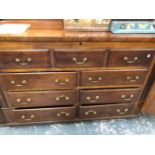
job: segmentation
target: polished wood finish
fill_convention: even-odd
[[[148,84],[151,87],[151,76],[155,59],[155,34],[113,34],[110,32],[72,32],[63,30],[63,20],[1,20],[0,24],[11,23],[24,23],[31,24],[30,28],[22,34],[16,35],[12,34],[8,35],[0,35],[0,89],[1,111],[0,115],[3,120],[0,124],[12,125],[45,122],[58,122],[84,120],[132,117],[138,115],[149,90]]]
[[[41,107],[58,106],[72,106],[77,103],[77,91],[75,90],[73,91],[68,90],[64,91],[41,91],[23,92],[8,92],[7,94],[7,98],[8,102],[12,107],[16,108],[20,108],[37,107]]]
[[[45,50],[36,49],[32,50],[0,50],[0,69],[18,69],[37,68],[47,68],[51,67],[50,53],[49,50]]]
[[[16,122],[21,123],[19,122],[23,123],[36,122],[41,121],[39,122],[48,121],[54,121],[67,120],[71,120],[76,118],[76,107],[62,107],[60,108],[45,108],[35,109],[19,110],[14,110],[12,111],[13,117],[15,121]]]
[[[77,73],[75,72],[52,72],[50,73],[46,72],[38,74],[39,73],[12,73],[5,75],[1,75],[2,82],[2,86],[5,90],[10,91],[17,91],[34,90],[43,90],[62,89],[73,89],[76,87],[77,83]]]
[[[150,90],[144,105],[142,111],[145,113],[154,115],[155,113],[155,82],[154,82]]]
[[[114,50],[110,50],[107,63],[107,66],[114,67],[136,67],[140,66],[141,67],[145,67],[149,66],[151,61],[153,57],[153,50],[148,49],[148,50],[143,49],[141,50],[126,50],[121,49],[117,50],[116,49]]]
[[[83,119],[100,118],[104,118],[114,116],[123,116],[131,114],[133,104],[129,103],[124,103],[120,104],[115,104],[96,106],[81,106],[80,108],[79,117]]]
[[[81,74],[81,86],[90,87],[96,87],[94,86],[103,87],[117,87],[128,86],[128,87],[132,86],[137,87],[135,86],[140,86],[144,81],[145,77],[147,73],[147,69],[142,69],[140,70],[108,70],[100,71],[102,70],[87,71],[83,71]]]
[[[140,89],[135,88],[133,89],[106,89],[90,90],[81,90],[80,93],[80,99],[81,99],[80,101],[82,105],[91,105],[95,104],[95,105],[99,104],[116,103],[131,102],[135,102],[137,99],[140,92]]]
[[[98,50],[91,49],[87,50],[77,49],[56,49],[54,53],[55,59],[55,65],[54,66],[58,68],[76,68],[95,67],[102,67],[104,63],[105,51],[104,49]]]

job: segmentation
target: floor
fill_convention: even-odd
[[[141,115],[141,116],[137,118],[123,119],[107,120],[95,121],[90,121],[74,123],[56,123],[52,124],[32,125],[17,126],[9,127],[0,127],[0,135],[117,135],[127,135],[125,134],[132,135],[138,134],[141,135],[146,135],[144,134],[150,135],[155,134],[155,116],[151,116]]]

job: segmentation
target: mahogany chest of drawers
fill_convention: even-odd
[[[106,32],[100,34],[100,32],[93,32],[92,34],[84,32],[79,33],[73,32],[65,32],[62,30],[51,30],[51,31],[44,29],[40,33],[36,30],[29,30],[27,33],[20,36],[0,36],[0,85],[1,89],[0,104],[0,124],[6,124],[11,125],[44,122],[54,122],[73,121],[84,120],[101,119],[116,118],[133,117],[139,114],[144,101],[143,96],[146,95],[149,78],[153,68],[155,56],[155,37],[144,35],[141,39],[134,36],[130,37],[126,36],[122,38],[118,34],[116,38],[112,37]],[[60,23],[60,21],[55,20],[53,24]],[[38,35],[33,34],[32,31],[35,31]],[[58,35],[59,32],[63,33]]]

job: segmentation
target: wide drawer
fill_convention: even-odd
[[[58,68],[75,68],[96,67],[102,67],[104,62],[105,51],[104,49],[99,50],[91,49],[84,50],[76,49],[56,49],[54,53],[54,57],[55,63],[54,61],[54,66]]]
[[[133,104],[127,103],[125,103],[120,104],[115,104],[95,106],[81,106],[80,108],[79,117],[83,119],[96,118],[113,117],[120,116],[131,115],[132,113]]]
[[[19,69],[36,68],[49,68],[51,65],[50,51],[45,49],[34,49],[30,50],[0,50],[0,68],[3,69]]]
[[[12,111],[14,119],[14,121],[23,123],[34,122],[52,121],[56,121],[71,120],[75,118],[76,118],[76,107],[63,107],[59,108],[49,108],[35,109],[19,110],[14,110]]]
[[[128,102],[132,102],[136,101],[138,96],[140,92],[140,89],[103,89],[99,90],[81,90],[80,93],[80,101],[82,105],[86,105],[101,104],[113,103]]]
[[[144,70],[114,70],[94,71],[83,71],[81,74],[81,86],[91,87],[96,86],[100,87],[104,86],[109,87],[120,86],[136,86],[141,85],[144,81],[145,77],[147,73],[147,70],[143,69]]]
[[[107,66],[111,67],[115,67],[115,66],[117,67],[126,66],[130,67],[134,66],[138,67],[136,66],[142,67],[149,66],[150,63],[153,57],[153,52],[154,54],[155,50],[154,51],[152,50],[123,50],[119,49],[117,50],[110,50],[107,63]]]
[[[3,89],[10,91],[16,91],[33,90],[40,90],[65,89],[73,89],[77,84],[77,73],[75,72],[52,72],[46,73],[41,72],[39,73],[16,73],[1,75],[1,83],[3,87]]]
[[[67,90],[69,91],[42,91],[24,92],[8,92],[7,95],[7,99],[9,104],[13,107],[18,108],[34,107],[38,107],[55,106],[68,106],[73,105],[77,103],[77,91],[73,91]]]

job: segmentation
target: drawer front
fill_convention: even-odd
[[[117,86],[123,86],[128,85],[126,86],[137,85],[141,85],[144,81],[145,77],[147,73],[147,70],[110,70],[106,71],[83,71],[81,74],[81,85],[83,86],[87,86],[91,87],[96,86],[100,87],[105,86],[110,86],[108,87]]]
[[[95,67],[102,67],[103,65],[105,52],[104,51],[106,50],[87,50],[89,51],[83,50],[74,50],[67,49],[69,50],[63,50],[59,49],[54,51],[56,52],[54,54],[55,60],[55,67],[66,68],[75,68]]]
[[[130,67],[131,66],[149,66],[151,61],[153,57],[153,54],[155,51],[149,50],[113,50],[109,52],[108,60],[107,62],[107,66],[112,67],[116,66],[117,67],[126,66]]]
[[[1,50],[0,53],[0,68],[3,69],[16,69],[39,68],[47,68],[51,66],[50,57],[50,51],[45,49],[46,50],[15,50],[5,51]]]
[[[51,121],[56,121],[71,120],[75,118],[76,118],[76,108],[74,107],[66,107],[62,108],[51,108],[37,109],[33,109],[29,110],[31,109],[23,110],[16,110],[12,111],[14,119],[14,121],[24,123],[34,122]]]
[[[7,95],[7,99],[9,103],[12,107],[18,108],[35,107],[55,106],[66,106],[73,105],[77,103],[77,91],[39,91],[35,92],[35,91],[33,92],[8,92]]]
[[[77,73],[75,72],[52,72],[50,73],[17,73],[13,74],[1,75],[2,80],[2,85],[5,90],[12,91],[33,90],[40,90],[65,89],[71,89],[77,86]]]
[[[118,103],[123,102],[121,103],[128,102],[132,102],[136,101],[138,96],[140,92],[140,89],[106,89],[104,90],[81,90],[80,93],[80,101],[82,105],[86,105],[101,104],[114,103]]]
[[[114,104],[99,106],[81,106],[80,109],[80,114],[79,112],[80,118],[84,119],[95,118],[113,117],[120,116],[130,115],[132,110],[133,104],[125,103],[127,104],[123,103],[125,104],[121,103],[123,104]]]

